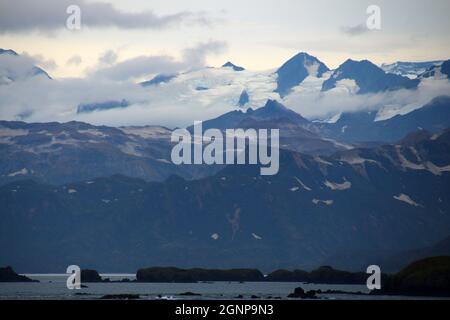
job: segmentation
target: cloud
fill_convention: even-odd
[[[162,72],[167,73],[175,73],[181,70],[185,66],[180,62],[175,61],[173,57],[169,56],[138,56],[140,57],[131,58],[108,67],[101,67],[90,74],[90,76],[115,80],[119,81],[123,81],[135,78],[139,78],[149,74],[160,73]]]
[[[89,72],[91,76],[123,81],[131,79],[136,79],[148,75],[161,73],[170,74],[177,73],[185,70],[199,68],[205,65],[206,57],[211,54],[221,54],[226,48],[226,43],[217,41],[209,41],[204,43],[200,43],[192,48],[184,49],[181,60],[177,60],[173,57],[168,55],[140,56],[128,59],[115,64],[106,66],[102,63],[96,69]],[[104,62],[104,56],[100,60]]]
[[[45,60],[41,55],[34,56],[24,53],[25,54],[18,55],[4,54],[0,55],[0,84],[7,82],[20,80],[25,79],[31,76],[36,75],[36,70],[35,65],[38,64],[42,66],[45,65],[48,67],[56,67],[56,63],[52,60]]]
[[[42,78],[35,77],[5,85],[0,85],[0,120],[18,120],[30,122],[48,122],[53,121],[66,122],[74,120],[100,125],[120,126],[125,125],[163,125],[169,127],[186,126],[192,124],[194,120],[212,118],[234,109],[234,105],[223,103],[212,107],[199,103],[198,98],[180,100],[180,96],[194,93],[191,89],[182,84],[171,85],[167,89],[159,87],[151,87],[145,88],[135,83],[93,79],[58,79],[46,81]],[[109,101],[121,101],[123,98],[130,103],[130,107],[77,114],[78,104]]]
[[[167,15],[157,15],[151,11],[133,12],[126,12],[118,9],[109,3],[97,2],[92,2],[84,0],[60,0],[56,1],[52,0],[16,0],[14,1],[3,1],[0,5],[0,33],[11,32],[25,32],[33,30],[37,30],[47,32],[52,32],[56,30],[65,28],[67,19],[70,15],[65,12],[70,5],[78,5],[81,10],[81,26],[94,27],[115,27],[125,29],[158,29],[172,27],[182,24],[193,25],[191,24],[209,25],[213,24],[204,12],[196,13],[185,11]]]
[[[350,26],[342,27],[341,30],[344,34],[351,36],[356,36],[368,33],[370,31],[365,24],[359,24],[355,26]]]
[[[108,50],[102,54],[99,58],[99,62],[103,64],[110,65],[114,64],[116,61],[118,57],[117,53],[112,50]]]
[[[183,57],[184,63],[194,68],[204,66],[206,62],[205,62],[207,55],[212,54],[221,54],[226,50],[227,46],[226,42],[212,41],[207,42],[198,44],[197,46],[191,48],[185,49],[183,53]]]
[[[28,57],[32,63],[46,70],[54,70],[58,67],[54,59],[47,59],[42,56],[44,55],[39,54],[35,55],[31,55],[26,52],[24,52],[19,56],[24,57]]]
[[[21,120],[29,122],[66,121],[76,120],[99,124],[116,125],[139,124],[159,124],[173,127],[192,123],[196,119],[204,119],[204,117],[214,117],[231,110],[235,106],[224,102],[211,108],[199,102],[198,98],[184,100],[180,98],[197,92],[186,83],[181,84],[175,83],[166,88],[156,87],[145,88],[135,83],[134,78],[152,73],[173,73],[192,68],[204,66],[207,55],[222,52],[226,46],[223,42],[209,41],[183,51],[179,60],[169,56],[142,56],[119,62],[109,66],[103,66],[95,70],[85,78],[73,79],[59,79],[49,80],[44,77],[29,77],[29,71],[35,61],[31,56],[0,55],[0,81],[2,77],[2,70],[13,70],[20,73],[21,77],[5,83],[0,82],[0,119],[11,120]],[[129,102],[130,106],[121,110],[113,110],[81,114],[77,114],[78,105],[84,103],[96,103],[124,99]],[[80,61],[78,55],[67,60],[73,63]]]
[[[73,65],[77,66],[81,64],[82,63],[82,59],[79,55],[75,55],[73,56],[67,60],[66,65]]]

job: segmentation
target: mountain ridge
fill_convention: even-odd
[[[386,73],[380,68],[371,62],[367,60],[356,61],[351,59],[348,59],[335,70],[333,72],[329,79],[324,82],[322,86],[322,91],[327,91],[335,88],[338,81],[346,79],[354,80],[359,89],[358,94],[376,93],[385,91],[389,91],[401,89],[415,89],[420,81],[414,80],[399,75]]]

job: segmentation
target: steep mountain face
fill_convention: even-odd
[[[315,57],[309,55],[309,54],[302,52],[293,57],[280,67],[276,72],[277,76],[277,87],[275,91],[283,97],[290,93],[292,88],[300,84],[303,80],[309,76],[320,77],[329,70],[327,66]]]
[[[238,105],[238,106],[242,107],[246,105],[249,101],[249,96],[246,90],[243,90],[239,98]]]
[[[323,139],[316,133],[317,129],[316,126],[295,112],[287,108],[275,100],[268,100],[264,107],[255,110],[249,109],[245,112],[240,110],[229,112],[217,118],[203,122],[202,127],[205,130],[213,128],[223,130],[236,128],[247,129],[279,129],[280,137],[280,147],[284,149],[316,155],[323,154],[329,154],[351,147],[335,143],[334,141]],[[193,131],[192,125],[188,130]]]
[[[32,179],[47,183],[57,184],[90,179],[117,174],[121,174],[133,177],[139,177],[146,180],[163,180],[173,174],[177,174],[188,179],[209,174],[219,169],[209,166],[200,168],[191,166],[176,166],[170,162],[170,154],[172,146],[170,142],[171,131],[163,127],[134,127],[116,128],[100,126],[95,126],[80,122],[58,123],[41,123],[29,124],[21,122],[0,121],[0,185],[15,180]]]
[[[359,89],[358,94],[374,93],[402,89],[411,89],[416,88],[419,83],[419,80],[413,80],[399,75],[386,73],[374,64],[367,60],[359,61],[349,59],[333,72],[330,78],[323,83],[322,87],[322,91],[326,91],[335,88],[338,81],[346,79],[354,80]]]
[[[345,113],[340,116],[339,120],[334,123],[328,123],[316,124],[319,128],[323,136],[349,143],[362,142],[374,142],[378,141],[385,142],[393,142],[400,139],[410,132],[420,129],[424,129],[433,132],[438,132],[450,126],[450,96],[441,96],[434,99],[424,106],[409,113],[404,115],[398,115],[392,118],[381,121],[375,121],[377,115],[376,111],[367,112]]]
[[[145,87],[159,84],[168,82],[176,77],[176,75],[174,74],[160,74],[158,75],[157,75],[150,80],[142,82],[140,84]]]
[[[435,78],[440,79],[445,78],[450,79],[450,60],[445,60],[447,61],[442,62],[442,64],[432,66],[422,74],[419,76],[422,78]]]
[[[237,66],[234,64],[228,61],[229,62],[226,62],[223,66],[222,64],[222,68],[231,68],[232,70],[240,72],[240,71],[244,71],[245,69],[245,68],[238,66]]]
[[[143,266],[174,265],[181,267],[255,267],[265,270],[281,268],[311,268],[342,254],[352,252],[365,252],[367,260],[374,264],[373,256],[385,256],[393,252],[428,246],[450,234],[450,202],[447,195],[450,185],[450,130],[435,136],[411,136],[399,144],[370,149],[358,149],[339,153],[331,157],[313,157],[287,151],[280,152],[280,172],[274,176],[259,176],[259,166],[228,166],[215,175],[191,182],[173,176],[163,183],[145,181],[118,176],[56,186],[27,181],[16,182],[0,187],[1,212],[0,243],[2,250],[0,265],[13,264],[21,272],[57,272],[76,262],[80,266],[115,272],[134,271]]]
[[[395,74],[413,79],[417,77],[422,74],[429,69],[435,66],[441,65],[443,61],[437,61],[415,62],[403,62],[399,61],[391,64],[384,64],[380,67],[387,73]]]
[[[11,83],[15,81],[22,80],[38,76],[42,76],[47,79],[51,79],[47,72],[40,68],[34,65],[30,61],[20,58],[22,57],[13,50],[0,49],[0,85],[6,85]]]
[[[441,73],[446,75],[448,80],[449,78],[450,80],[450,60],[447,60],[446,62],[445,60],[441,66]]]

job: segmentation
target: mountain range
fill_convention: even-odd
[[[213,267],[217,268],[252,267],[268,270],[291,268],[311,269],[326,264],[344,269],[357,270],[374,263],[392,270],[429,252],[435,254],[449,253],[446,239],[450,236],[450,94],[436,94],[426,102],[405,111],[404,106],[382,105],[340,112],[331,118],[308,118],[289,108],[291,102],[302,103],[302,93],[315,92],[320,98],[346,87],[352,99],[375,95],[416,94],[424,86],[442,86],[448,83],[450,60],[418,63],[400,62],[379,67],[369,61],[348,60],[334,70],[307,53],[298,53],[275,71],[253,72],[229,62],[218,68],[200,68],[174,74],[161,74],[132,85],[165,107],[176,103],[190,109],[199,105],[228,110],[203,121],[203,129],[280,129],[280,172],[273,176],[261,176],[258,165],[175,165],[170,161],[172,129],[155,124],[143,126],[101,126],[78,121],[58,122],[0,121],[0,244],[1,248],[0,265],[12,265],[21,272],[57,272],[74,263],[90,268],[117,272],[134,271],[143,266]],[[0,86],[4,93],[24,81],[53,80],[44,70],[30,63],[19,70],[9,67],[8,61],[20,56],[12,50],[0,50]],[[76,103],[69,112],[78,116],[100,115],[113,109],[126,111],[134,105],[133,98],[109,98]]]
[[[188,181],[174,175],[163,182],[146,182],[141,179],[115,176],[59,185],[44,184],[30,180],[17,181],[0,187],[1,215],[0,244],[2,248],[0,264],[13,264],[17,269],[44,272],[60,270],[75,261],[83,266],[113,271],[131,271],[143,265],[176,265],[182,267],[204,266],[213,267],[258,267],[265,269],[301,267],[308,268],[330,261],[331,257],[351,252],[365,252],[366,263],[374,256],[388,256],[393,253],[432,245],[450,235],[450,203],[447,195],[450,185],[450,130],[436,135],[427,134],[422,131],[412,134],[396,144],[338,152],[332,156],[311,156],[285,150],[280,153],[280,172],[274,176],[260,176],[258,165],[227,166],[217,173],[201,179]]]
[[[115,92],[113,98],[98,97],[93,93],[84,96],[78,101],[60,107],[73,116],[73,120],[84,120],[87,113],[107,111],[114,109],[127,109],[139,104],[149,103],[152,107],[170,108],[175,105],[184,105],[188,108],[198,108],[206,106],[211,110],[260,108],[268,100],[277,100],[289,108],[302,111],[310,120],[325,121],[349,109],[347,103],[353,105],[352,99],[359,101],[357,97],[384,93],[387,100],[370,105],[371,110],[379,110],[384,119],[408,113],[418,107],[403,99],[391,101],[390,97],[399,91],[404,90],[421,98],[421,105],[425,104],[426,96],[430,100],[435,96],[448,94],[442,89],[435,93],[419,93],[423,88],[442,87],[444,83],[448,83],[450,61],[400,62],[378,66],[367,60],[356,61],[349,59],[332,71],[319,59],[305,52],[300,52],[274,70],[259,72],[250,71],[231,62],[226,63],[218,68],[208,67],[188,69],[177,73],[164,73],[152,75],[147,81],[132,83],[143,90],[137,97],[128,90]],[[40,78],[35,76],[44,75],[46,80],[51,78],[43,69],[30,62],[27,55],[20,55],[12,50],[0,49],[0,85],[4,86],[16,82],[21,83],[27,79]],[[348,95],[342,98],[348,102],[338,108],[325,109],[317,115],[305,108],[315,109],[315,103],[320,104],[327,96],[332,97],[343,92]],[[34,112],[19,112],[14,116],[8,111],[8,119],[31,121]],[[17,97],[7,97],[8,105],[19,103],[21,109],[30,109],[29,105],[17,100]],[[360,101],[360,109],[367,107]],[[55,90],[54,86],[46,90]],[[222,113],[216,112],[216,117]],[[57,85],[61,85],[56,78]]]
[[[13,121],[0,121],[0,185],[16,180],[31,179],[44,183],[59,184],[110,176],[116,174],[143,179],[147,181],[163,181],[173,174],[189,180],[201,178],[213,174],[222,169],[221,165],[213,166],[203,165],[195,166],[185,165],[177,166],[170,162],[170,155],[173,144],[170,140],[172,130],[161,126],[119,127],[96,126],[80,122],[56,123],[29,123]],[[361,146],[375,146],[385,143],[394,143],[410,132],[421,129],[436,133],[450,127],[450,97],[437,97],[425,106],[405,115],[382,121],[374,121],[375,112],[365,112],[344,114],[334,123],[320,123],[312,122],[274,100],[268,100],[264,106],[255,110],[250,108],[246,111],[237,110],[203,122],[203,130],[214,128],[224,131],[228,129],[280,129],[280,148],[314,156],[321,155],[329,155]],[[188,127],[191,133],[194,127]]]

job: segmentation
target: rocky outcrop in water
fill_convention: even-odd
[[[315,290],[312,290],[305,292],[303,288],[299,287],[295,288],[294,292],[288,295],[288,298],[292,298],[309,299],[317,299],[316,292]]]

